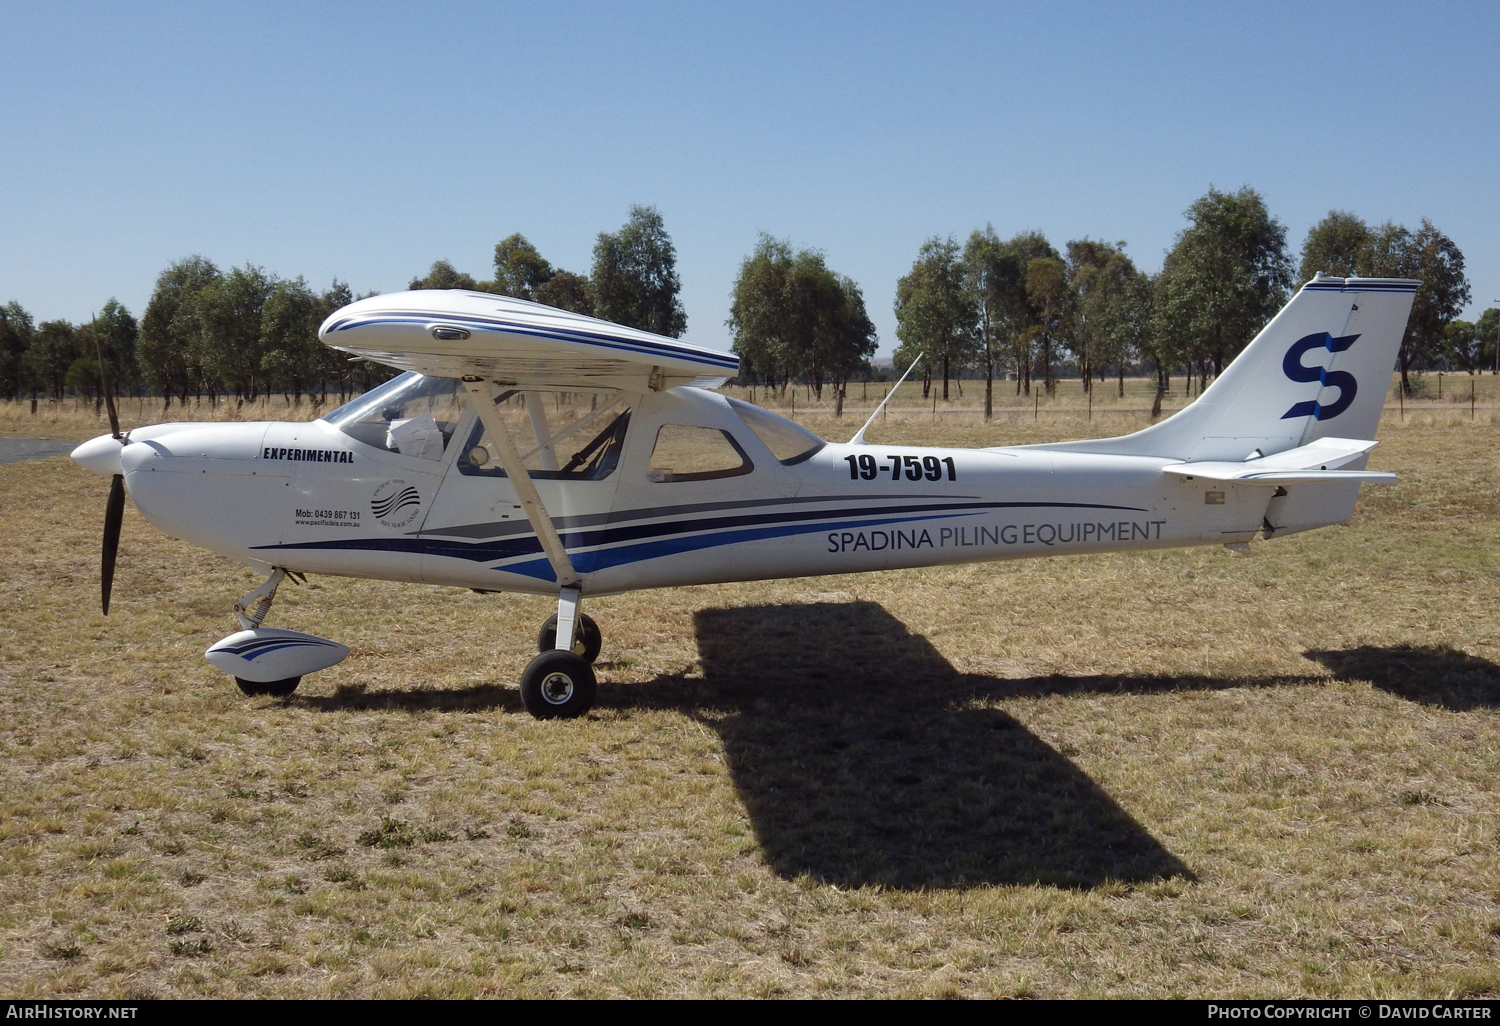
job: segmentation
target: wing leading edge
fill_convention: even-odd
[[[357,301],[332,314],[319,329],[319,340],[332,348],[393,367],[444,377],[478,376],[503,384],[526,388],[611,389],[640,392],[688,384],[714,388],[738,372],[738,360],[734,356],[613,323],[509,297],[455,290],[422,290],[383,295]]]

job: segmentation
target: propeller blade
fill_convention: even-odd
[[[98,358],[100,374],[100,386],[105,400],[110,422],[112,436],[117,439],[122,437],[112,391],[109,386],[102,348],[102,344],[96,336],[96,350]],[[107,597],[105,602],[107,614]],[[111,502],[114,502],[112,493]]]
[[[115,474],[112,479],[106,508],[101,565],[101,591],[103,615],[108,615],[111,593],[125,502],[125,491],[122,475]]]

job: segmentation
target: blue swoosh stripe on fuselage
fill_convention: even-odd
[[[651,538],[752,526],[808,522],[854,515],[884,517],[913,512],[931,512],[934,518],[944,515],[963,516],[1000,508],[1078,508],[1143,512],[1143,508],[1104,504],[1057,502],[980,502],[888,506],[853,510],[808,510],[638,524],[599,530],[577,530],[560,534],[565,549],[603,546]],[[256,546],[252,549],[308,549],[386,551],[427,554],[477,561],[502,560],[537,554],[543,550],[534,534],[505,540],[468,542],[426,536],[376,539],[349,539]],[[808,530],[819,530],[818,524]]]
[[[728,530],[708,535],[669,538],[640,544],[620,546],[569,555],[575,570],[581,573],[590,573],[616,566],[697,550],[771,538],[882,525],[942,519],[951,519],[974,515],[968,513],[871,519],[833,523],[787,525],[778,527]],[[521,563],[496,566],[494,570],[546,580],[557,580],[549,560],[541,559]]]
[[[917,512],[954,513],[958,515],[974,515],[957,511],[981,512],[991,509],[1034,506],[1100,508],[1145,512],[1140,508],[1098,504],[1070,503],[1036,503],[976,502],[972,503],[935,503],[832,510],[809,510],[674,521],[664,524],[640,524],[594,531],[573,531],[562,536],[565,547],[587,547],[607,545],[651,537],[765,524],[812,521],[831,517],[864,516],[884,516]]]
[[[738,370],[738,358],[690,350],[683,350],[663,344],[637,340],[630,340],[567,329],[551,329],[489,319],[472,315],[405,313],[392,311],[384,314],[337,324],[329,333],[380,324],[424,324],[436,321],[449,321],[497,332],[506,332],[573,343],[621,350],[654,356],[667,356],[702,363],[719,370]]]

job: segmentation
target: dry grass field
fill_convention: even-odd
[[[128,509],[111,617],[98,615],[97,561],[106,483],[59,458],[0,466],[0,991],[12,996],[1500,996],[1500,580],[1495,571],[1500,529],[1500,421],[1443,396],[1387,415],[1372,466],[1402,475],[1395,489],[1366,489],[1352,525],[1254,544],[1247,558],[1218,547],[647,592],[589,602],[605,636],[599,705],[582,721],[537,723],[522,711],[515,685],[551,605],[542,599],[327,578],[283,589],[268,622],[340,639],[354,652],[286,700],[244,698],[201,654],[235,626],[228,608],[258,577],[158,534]],[[1144,424],[1144,413],[1081,407],[1074,382],[1048,408],[983,420],[905,404],[870,431],[872,440],[998,444],[1122,431]],[[0,435],[84,438],[103,430],[91,410],[0,408]],[[859,419],[833,420],[824,405],[798,417],[829,437],[848,437]],[[125,403],[127,424],[158,420],[158,408]],[[219,416],[284,417],[278,402],[259,412],[222,407]]]

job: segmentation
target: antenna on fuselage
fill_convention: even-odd
[[[863,445],[867,444],[864,438],[865,433],[868,428],[880,414],[886,404],[908,377],[921,356],[913,360],[896,384],[887,394],[858,432],[851,438],[848,444],[853,445]]]

